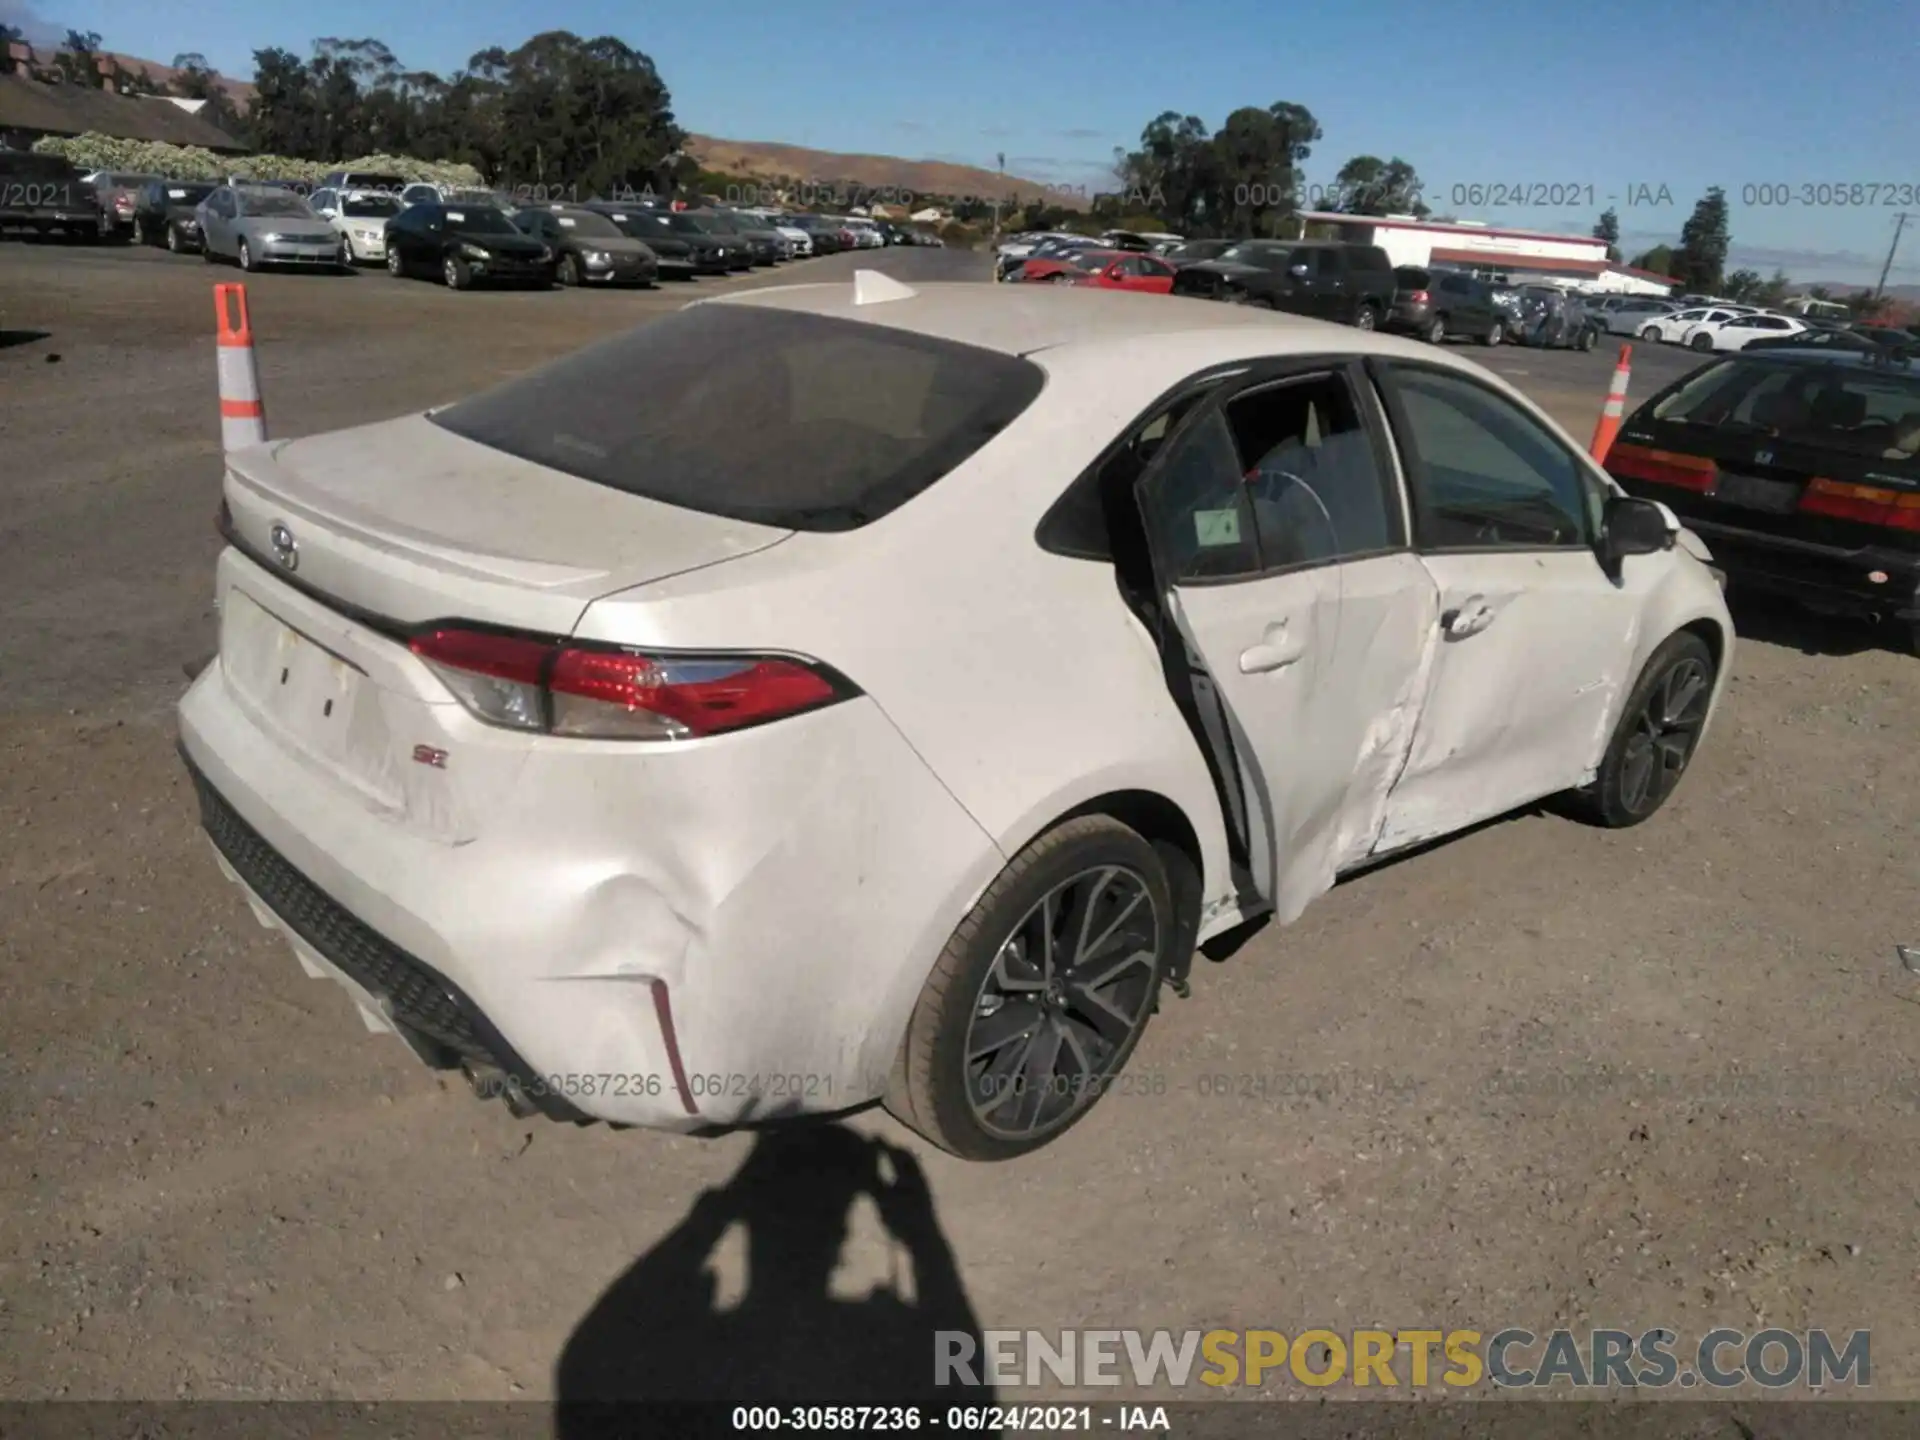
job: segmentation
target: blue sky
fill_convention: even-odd
[[[1585,233],[1612,196],[1629,252],[1672,238],[1708,184],[1727,187],[1736,262],[1810,279],[1874,280],[1901,207],[1920,215],[1920,7],[1911,0],[1582,0],[1581,4],[1479,0],[1288,5],[1265,0],[976,0],[946,7],[903,0],[701,0],[671,6],[610,0],[472,0],[450,7],[335,0],[299,19],[261,0],[32,0],[31,14],[48,25],[97,30],[110,48],[159,60],[198,49],[226,74],[251,75],[253,49],[277,44],[304,54],[315,35],[380,37],[408,66],[447,72],[490,43],[511,46],[546,27],[616,36],[654,57],[688,129],[726,137],[979,164],[1062,185],[1099,185],[1115,145],[1129,145],[1162,109],[1196,114],[1215,127],[1234,106],[1289,100],[1308,106],[1326,132],[1306,168],[1309,182],[1325,182],[1353,154],[1400,155],[1416,166],[1435,209],[1502,224]],[[1578,193],[1577,204],[1474,205],[1464,187],[1477,184]],[[1891,283],[1920,283],[1920,219],[1908,225]],[[1845,203],[1800,186],[1881,185],[1880,203]],[[1789,204],[1745,204],[1749,186],[1778,186]],[[1628,204],[1665,186],[1672,203]],[[21,16],[24,0],[0,0],[0,16]]]

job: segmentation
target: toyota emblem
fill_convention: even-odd
[[[274,522],[269,533],[269,541],[276,559],[283,568],[289,571],[297,570],[299,560],[297,543],[290,529],[283,522]]]

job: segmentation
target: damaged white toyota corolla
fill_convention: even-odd
[[[1181,990],[1196,944],[1272,912],[1286,922],[1342,873],[1554,794],[1612,827],[1647,819],[1673,790],[1706,729],[1725,676],[1733,631],[1705,551],[1662,507],[1624,497],[1565,434],[1507,385],[1444,351],[1323,323],[1192,301],[1043,287],[905,286],[865,272],[853,284],[762,289],[696,305],[444,410],[233,454],[224,485],[220,652],[181,704],[184,750],[222,867],[313,974],[342,982],[368,1022],[525,1112],[697,1131],[883,1100],[902,1121],[963,1157],[1007,1158],[1057,1137],[1114,1085],[1166,985]]]

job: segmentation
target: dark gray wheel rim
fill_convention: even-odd
[[[446,283],[450,288],[458,288],[459,284],[460,274],[458,261],[449,257],[444,263],[444,275]]]
[[[396,248],[389,248],[386,259],[387,268],[392,275],[400,275],[402,268],[402,258]]]
[[[988,1134],[1023,1140],[1058,1130],[1097,1100],[1151,1011],[1163,926],[1150,889],[1140,873],[1118,865],[1086,870],[1056,886],[1022,918],[1003,942],[975,1000],[966,1037],[965,1060],[969,1103],[975,1120]]]
[[[1372,330],[1374,326],[1374,316],[1371,309],[1362,307],[1355,320],[1356,327],[1362,330]]]
[[[248,270],[252,269],[251,253],[250,248],[245,240],[241,240],[237,249],[237,258],[241,267]]]
[[[1427,337],[1430,343],[1439,344],[1445,339],[1445,326],[1441,320],[1436,319],[1430,325]]]
[[[1690,656],[1673,663],[1652,687],[1639,713],[1632,719],[1633,729],[1624,750],[1620,784],[1622,805],[1633,815],[1650,813],[1672,793],[1690,761],[1711,693],[1712,677],[1706,664]]]
[[[181,247],[179,231],[173,227],[169,227],[166,236],[166,248],[177,253]]]

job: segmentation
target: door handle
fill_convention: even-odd
[[[1482,596],[1475,595],[1466,600],[1461,606],[1448,611],[1441,617],[1442,627],[1449,638],[1457,639],[1470,637],[1483,631],[1492,623],[1496,613]]]
[[[1239,658],[1239,670],[1244,674],[1265,673],[1281,669],[1297,661],[1304,652],[1304,640],[1289,635],[1287,622],[1283,621],[1267,626],[1261,642],[1243,651]]]

